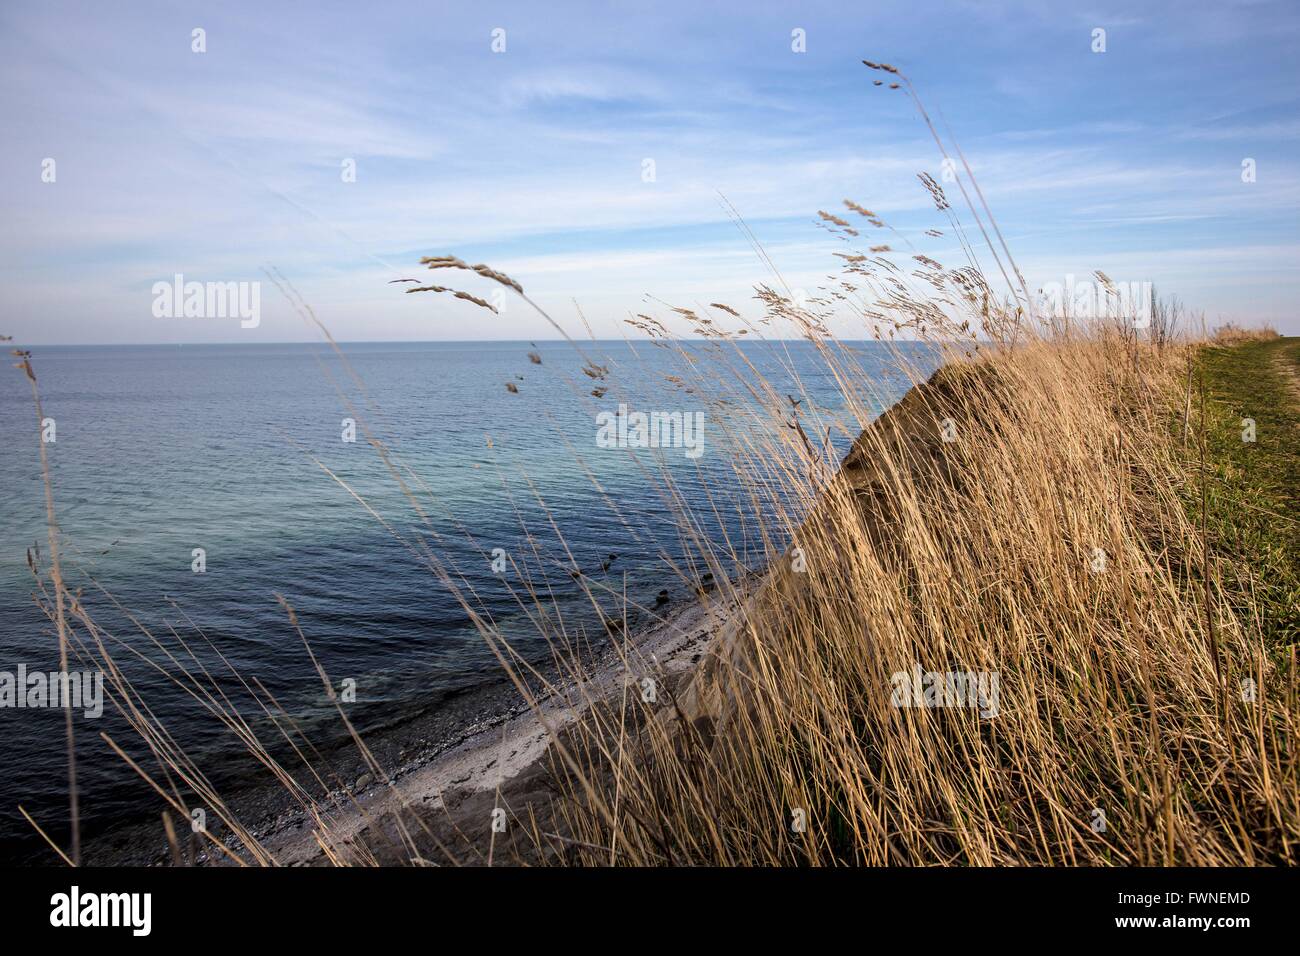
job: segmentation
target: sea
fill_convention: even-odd
[[[758,570],[769,553],[760,512],[780,499],[779,481],[743,463],[737,450],[786,430],[841,456],[858,430],[939,363],[934,349],[920,344],[838,343],[833,355],[807,341],[660,342],[588,341],[32,347],[39,414],[28,375],[16,367],[0,371],[0,838],[0,862],[55,861],[19,806],[63,847],[69,842],[67,757],[62,710],[5,703],[3,676],[58,670],[60,641],[49,615],[49,532],[41,449],[45,450],[65,585],[95,629],[72,617],[73,670],[94,671],[102,662],[101,641],[148,716],[214,780],[236,787],[251,763],[239,738],[212,715],[198,686],[221,689],[255,727],[270,727],[247,688],[259,687],[324,747],[339,730],[318,667],[337,690],[350,690],[349,716],[362,731],[444,706],[503,675],[480,630],[489,625],[524,659],[542,661],[552,652],[537,615],[576,634],[602,614],[644,624],[645,609],[690,599],[707,551],[727,555],[723,574]],[[107,736],[152,776],[163,768],[122,714],[110,680],[99,716],[73,710],[83,837],[157,817],[163,805],[146,781],[104,740]],[[639,448],[636,413],[686,426],[676,447]]]

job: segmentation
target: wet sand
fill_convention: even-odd
[[[579,680],[551,678],[552,691],[538,693],[534,708],[506,678],[465,693],[445,704],[362,738],[388,779],[377,779],[352,743],[327,753],[330,774],[316,768],[331,788],[325,793],[305,770],[295,776],[318,797],[315,806],[324,827],[283,786],[271,781],[223,796],[237,817],[278,865],[327,865],[331,863],[475,863],[506,854],[491,828],[493,809],[503,807],[516,819],[554,796],[546,750],[585,710],[588,703],[639,690],[638,682],[650,673],[675,685],[693,669],[734,607],[714,589],[670,608],[624,640],[616,638]],[[87,842],[84,859],[87,864],[142,866],[174,864],[161,819],[113,830]],[[182,862],[213,866],[232,863],[229,856],[186,830],[185,821],[179,821]],[[252,863],[252,856],[237,835],[219,830],[219,820],[210,830],[235,856]],[[423,847],[415,859],[399,837],[394,811],[399,810]]]

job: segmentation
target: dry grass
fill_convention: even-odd
[[[1296,688],[1293,662],[1266,649],[1204,584],[1202,538],[1183,507],[1184,487],[1197,481],[1168,427],[1179,402],[1183,350],[1142,348],[1101,329],[1069,340],[1041,340],[952,364],[868,430],[796,534],[807,568],[799,574],[788,553],[674,705],[639,714],[634,734],[613,710],[597,710],[571,746],[579,771],[565,812],[575,838],[587,846],[616,847],[619,862],[643,864],[1018,864],[1203,865],[1295,862],[1300,819],[1295,760]],[[988,672],[999,676],[998,715],[983,718],[976,708],[894,707],[892,674],[921,671]],[[577,846],[565,859],[596,864],[610,856]],[[949,417],[956,425],[956,441],[944,442],[938,422]],[[1259,689],[1254,701],[1242,701],[1246,678]]]
[[[1227,322],[1215,328],[1210,337],[1213,343],[1219,345],[1236,345],[1258,341],[1269,341],[1281,337],[1276,329],[1268,325],[1254,326],[1246,326],[1232,322]]]

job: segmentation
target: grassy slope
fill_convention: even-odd
[[[830,561],[773,580],[769,602],[749,604],[720,659],[706,660],[683,697],[686,714],[708,714],[702,783],[678,800],[693,764],[671,754],[649,769],[659,786],[620,790],[642,820],[668,819],[673,834],[719,832],[678,853],[706,862],[806,860],[870,863],[1198,864],[1278,862],[1294,858],[1295,783],[1286,695],[1265,693],[1258,708],[1230,707],[1240,676],[1278,673],[1255,663],[1261,629],[1278,645],[1294,607],[1294,554],[1287,536],[1294,512],[1294,403],[1269,351],[1223,352],[1243,369],[1208,368],[1222,350],[1200,352],[1207,386],[1246,387],[1249,411],[1268,441],[1241,448],[1240,409],[1227,396],[1207,401],[1211,557],[1216,584],[1239,614],[1207,634],[1199,600],[1200,539],[1183,535],[1178,490],[1200,525],[1199,402],[1193,402],[1190,481],[1170,475],[1162,419],[1167,386],[1183,360],[1102,339],[997,355],[987,377],[954,367],[921,390],[867,428],[843,470],[845,494],[822,493],[818,514],[799,529],[800,548]],[[994,662],[1004,688],[1024,688],[1020,698],[989,724],[879,704],[881,670],[934,659]],[[739,846],[733,832],[769,839],[781,800],[823,822],[815,844]],[[1097,540],[1122,557],[1105,576],[1088,564]],[[963,423],[960,442],[941,443],[934,425],[946,415]],[[1088,827],[1095,807],[1110,821],[1102,838]],[[597,825],[583,838],[602,846],[606,833]],[[1225,667],[1233,694],[1225,696],[1218,668]]]
[[[1300,338],[1292,337],[1223,347],[1208,347],[1202,351],[1198,376],[1203,372],[1207,403],[1207,453],[1212,479],[1209,487],[1208,520],[1212,548],[1220,558],[1228,594],[1239,609],[1246,605],[1245,596],[1253,588],[1262,615],[1257,625],[1267,647],[1275,650],[1300,638]],[[1241,440],[1245,417],[1256,421],[1256,440],[1252,443]],[[1199,488],[1191,505],[1199,515]]]

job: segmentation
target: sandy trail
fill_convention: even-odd
[[[1300,406],[1300,367],[1293,361],[1280,348],[1274,350],[1271,357],[1271,363],[1287,383],[1296,404]]]

